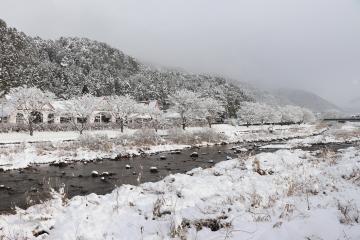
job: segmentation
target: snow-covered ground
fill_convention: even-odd
[[[87,161],[102,158],[114,158],[119,155],[139,154],[139,149],[145,152],[150,153],[182,149],[190,146],[186,144],[175,144],[165,140],[161,141],[158,144],[145,146],[131,146],[120,144],[116,141],[135,134],[137,131],[127,129],[123,134],[116,130],[107,130],[87,132],[83,133],[96,138],[100,136],[108,138],[103,141],[99,139],[99,146],[84,147],[84,145],[78,144],[79,134],[76,132],[36,132],[34,136],[30,136],[25,133],[8,133],[0,135],[0,154],[0,168],[9,169],[23,168],[33,164],[37,164],[48,163],[58,161]],[[213,130],[224,135],[227,142],[241,142],[264,141],[270,141],[274,140],[308,136],[319,133],[325,129],[320,128],[315,125],[310,125],[304,124],[300,125],[278,126],[272,126],[269,133],[269,126],[252,126],[248,127],[242,126],[233,126],[225,124],[213,125]],[[193,127],[188,129],[184,132],[193,133],[206,129],[206,128]],[[161,136],[168,135],[167,130],[162,130],[157,133]],[[203,142],[204,146],[210,142]]]
[[[139,186],[123,185],[109,194],[101,196],[93,194],[68,200],[61,194],[54,194],[54,199],[26,210],[18,210],[16,215],[0,216],[0,239],[42,239],[63,240],[84,239],[88,240],[109,239],[207,239],[244,239],[279,240],[286,239],[337,240],[360,239],[359,209],[360,205],[360,148],[350,148],[337,152],[326,151],[316,154],[298,150],[281,150],[274,153],[265,153],[222,162],[209,169],[195,169],[185,174],[170,175],[163,180],[155,183],[146,183]]]
[[[334,143],[353,142],[360,141],[360,123],[354,122],[348,122],[346,123],[333,123],[331,127],[326,131],[322,134],[307,137],[298,139],[292,139],[286,142],[286,144],[278,144],[263,146],[263,148],[271,148],[282,149],[280,148],[286,149],[295,148],[301,146],[310,146],[308,145],[323,143],[323,144],[330,143]]]
[[[6,144],[11,143],[16,143],[37,142],[44,142],[49,141],[53,142],[62,141],[76,140],[80,136],[79,132],[75,131],[61,131],[57,132],[49,131],[45,131],[43,132],[34,132],[34,136],[30,136],[28,132],[20,132],[0,133],[0,143]],[[122,132],[119,130],[96,130],[92,131],[84,131],[84,134],[89,133],[94,134],[104,134],[111,138],[115,137]],[[129,129],[125,129],[125,133],[132,133],[136,130]]]
[[[42,132],[34,132],[34,136],[30,136],[28,132],[20,132],[0,133],[0,144],[18,143],[35,142],[45,142],[49,141],[53,142],[75,140],[79,138],[80,134],[76,131],[61,131],[57,132],[51,131],[46,131]],[[251,135],[264,133],[268,134],[269,126],[234,126],[226,124],[217,124],[212,126],[215,131],[222,132],[236,140],[241,140],[245,133],[250,133]],[[271,128],[274,130],[278,130],[281,134],[281,131],[292,130],[311,129],[314,125],[304,124],[299,125],[276,125]],[[113,130],[102,130],[84,131],[84,134],[91,134],[95,135],[97,134],[106,135],[110,138],[114,138],[122,134],[118,128]],[[190,132],[196,131],[204,128],[198,127],[188,127],[185,131]],[[137,131],[133,129],[125,129],[123,134],[133,134]],[[166,135],[168,131],[164,130],[159,130],[159,135]]]

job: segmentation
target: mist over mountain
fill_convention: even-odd
[[[311,92],[303,90],[295,89],[278,89],[273,91],[274,95],[282,99],[285,99],[291,103],[302,107],[308,108],[316,112],[323,112],[327,111],[336,110],[341,111],[342,109],[334,104]]]
[[[342,111],[342,109],[334,104],[323,98],[311,92],[305,90],[284,88],[278,89],[277,88],[273,89],[262,88],[261,86],[255,86],[249,83],[242,82],[238,83],[248,96],[252,98],[256,101],[263,102],[274,106],[295,105],[307,108],[315,112],[340,111]]]
[[[331,110],[340,108],[312,93],[301,90],[289,89],[283,89],[272,91],[263,90],[248,83],[219,76],[204,74],[191,74],[182,69],[170,67],[158,67],[153,64],[142,62],[104,43],[85,38],[63,37],[57,40],[45,40],[38,37],[30,37],[14,28],[9,28],[3,20],[0,24],[0,92],[6,93],[9,89],[23,85],[34,86],[54,92],[60,98],[65,99],[82,94],[84,89],[97,96],[103,96],[115,94],[119,95],[130,94],[139,101],[157,99],[166,106],[168,96],[177,90],[183,88],[198,92],[205,96],[213,97],[226,103],[226,108],[229,115],[234,117],[239,106],[242,101],[257,101],[264,102],[274,105],[296,105],[308,108],[317,112]]]
[[[360,96],[359,98],[355,98],[348,102],[346,109],[345,107],[346,112],[350,113],[351,114],[359,114],[360,112]]]
[[[82,94],[85,90],[97,96],[103,96],[115,94],[119,95],[130,94],[139,101],[143,100],[156,99],[166,106],[168,96],[177,90],[182,88],[198,92],[205,96],[213,97],[222,101],[226,104],[226,110],[230,116],[234,116],[241,101],[247,101],[252,100],[241,88],[222,77],[213,76],[204,74],[192,74],[172,69],[159,68],[145,64],[104,43],[84,38],[68,38],[62,37],[57,40],[45,40],[38,37],[30,37],[14,28],[9,28],[3,20],[0,24],[0,92],[7,92],[11,88],[23,85],[34,86],[54,92],[60,98],[68,98]]]

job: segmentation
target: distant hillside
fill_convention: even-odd
[[[328,101],[313,93],[307,91],[296,89],[279,89],[274,91],[274,95],[275,95],[292,103],[292,104],[308,108],[316,112],[323,112],[333,110],[337,110],[342,111],[339,107]]]
[[[61,38],[55,41],[29,37],[13,28],[7,27],[5,22],[0,19],[0,92],[6,92],[11,88],[23,85],[35,86],[45,90],[49,90],[53,92],[59,97],[64,99],[81,94],[88,91],[96,96],[116,94],[129,94],[140,100],[157,99],[166,104],[168,95],[179,89],[184,88],[199,92],[205,96],[210,96],[222,100],[225,104],[229,115],[234,116],[241,101],[252,100],[240,87],[228,82],[225,78],[208,75],[191,74],[175,70],[158,69],[142,63],[107,44],[83,38]]]
[[[336,110],[337,111],[343,111],[339,107],[326,100],[315,94],[307,91],[296,89],[287,89],[265,90],[260,87],[255,87],[248,83],[244,83],[242,82],[238,84],[243,91],[250,97],[259,102],[263,102],[272,105],[276,106],[291,105],[295,105],[307,108],[315,112],[324,112]]]
[[[347,105],[347,106],[344,107],[347,112],[353,114],[359,114],[360,112],[360,98],[354,98],[356,99],[352,99]]]

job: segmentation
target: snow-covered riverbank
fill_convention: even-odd
[[[139,145],[140,144],[128,144],[127,138],[134,136],[136,133],[141,131],[128,130],[123,134],[116,130],[112,131],[107,130],[103,131],[85,132],[85,135],[94,138],[87,141],[85,138],[85,143],[79,141],[79,134],[75,132],[40,132],[31,137],[22,133],[16,133],[0,134],[0,142],[4,144],[0,146],[0,168],[6,169],[14,169],[27,167],[31,164],[39,164],[63,161],[86,161],[103,158],[114,158],[120,155],[136,155],[142,152],[151,153],[181,149],[195,145],[204,145],[218,143],[219,140],[206,140],[192,144],[173,142],[169,139],[169,133],[165,130],[159,131],[158,136],[160,136],[156,143]],[[325,129],[315,125],[301,124],[303,125],[273,126],[269,131],[269,126],[234,126],[223,124],[213,126],[213,132],[222,136],[223,141],[231,143],[237,142],[270,141],[287,139],[310,136],[320,133]],[[184,132],[196,140],[197,134],[205,131],[208,135],[206,128],[189,128]]]
[[[281,150],[274,153],[265,153],[222,162],[209,169],[195,169],[185,174],[170,175],[160,182],[143,184],[139,186],[126,185],[116,189],[110,194],[100,196],[93,194],[68,200],[61,194],[55,194],[54,199],[43,204],[34,206],[26,210],[18,210],[16,215],[0,216],[0,236],[12,239],[95,239],[168,239],[172,238],[183,239],[314,239],[360,239],[359,211],[360,201],[359,178],[360,161],[359,148],[350,148],[338,152],[326,151],[315,154],[298,150]]]

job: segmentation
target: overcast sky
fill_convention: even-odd
[[[8,24],[30,35],[53,39],[62,36],[80,36],[106,42],[141,60],[161,65],[178,67],[194,72],[206,72],[219,74],[267,87],[298,88],[312,91],[323,97],[343,106],[351,99],[360,98],[360,0],[30,0],[0,0],[0,15]]]

